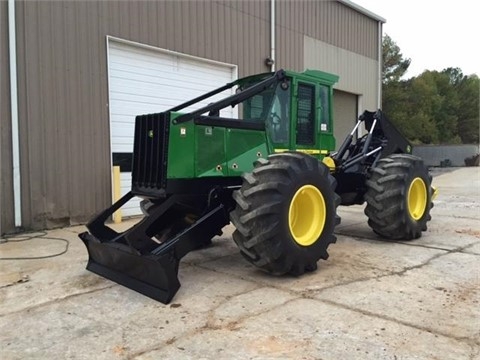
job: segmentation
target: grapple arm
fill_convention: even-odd
[[[401,153],[411,153],[412,149],[411,145],[407,139],[402,135],[386,117],[380,109],[375,112],[365,111],[359,118],[357,123],[352,131],[346,138],[340,147],[338,152],[331,155],[334,165],[334,175],[337,180],[338,184],[336,191],[341,197],[343,205],[363,204],[365,192],[367,191],[366,182],[368,174],[371,168],[375,167],[377,161],[384,157],[394,154]],[[363,123],[368,133],[357,140],[354,139],[357,128]]]

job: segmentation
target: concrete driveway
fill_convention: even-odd
[[[427,231],[421,239],[409,242],[383,242],[368,227],[361,206],[340,209],[342,223],[336,230],[338,242],[330,247],[330,259],[319,263],[319,270],[299,278],[267,276],[244,261],[231,239],[232,227],[227,227],[223,236],[214,240],[214,247],[188,254],[180,266],[181,288],[170,305],[164,305],[86,271],[87,253],[77,235],[84,227],[78,226],[14,238],[0,245],[0,258],[52,255],[63,252],[67,243],[52,238],[69,240],[69,249],[64,255],[39,260],[0,260],[0,359],[11,359],[303,359],[480,359],[480,168],[460,168],[446,173],[434,172],[434,183],[440,190]],[[119,227],[128,227],[132,223],[126,222]]]

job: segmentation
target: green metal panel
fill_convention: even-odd
[[[195,176],[199,177],[206,176],[220,176],[227,175],[227,169],[225,145],[225,136],[227,129],[222,127],[202,126],[197,124],[195,131],[195,152],[191,155],[196,157],[196,163]]]
[[[256,130],[236,129],[231,129],[219,127],[196,125],[191,121],[177,125],[171,124],[169,140],[168,167],[167,174],[168,178],[188,178],[210,176],[240,176],[243,172],[252,170],[254,161],[260,157],[267,157],[268,153],[265,132]]]
[[[266,158],[268,155],[265,132],[264,131],[240,129],[228,129],[226,133],[226,154],[229,176],[240,176],[243,172],[252,171],[254,161],[261,157]]]
[[[191,121],[176,125],[172,124],[172,120],[179,116],[179,113],[172,113],[171,118],[169,136],[168,161],[167,178],[191,178],[195,176],[195,125]]]

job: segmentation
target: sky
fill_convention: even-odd
[[[440,71],[449,67],[457,67],[461,69],[464,75],[476,74],[480,76],[480,13],[477,0],[457,0],[453,1],[429,0],[352,0],[358,5],[382,17],[387,21],[383,26],[383,34],[387,34],[396,42],[405,58],[411,58],[411,63],[409,69],[405,75],[405,79],[421,74],[425,70],[435,70]]]

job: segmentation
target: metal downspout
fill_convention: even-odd
[[[270,58],[272,62],[271,69],[272,72],[276,71],[275,70],[275,0],[271,0],[271,40]]]
[[[12,138],[12,151],[13,173],[13,185],[14,211],[15,227],[22,227],[22,215],[21,192],[20,159],[19,136],[18,107],[17,76],[16,36],[15,2],[15,0],[8,0],[8,16],[9,38],[9,59],[10,81],[11,116]]]
[[[382,76],[383,60],[382,51],[383,53],[383,48],[382,44],[383,38],[382,33],[383,29],[382,22],[378,20],[378,86],[377,109],[381,109],[382,105]]]

